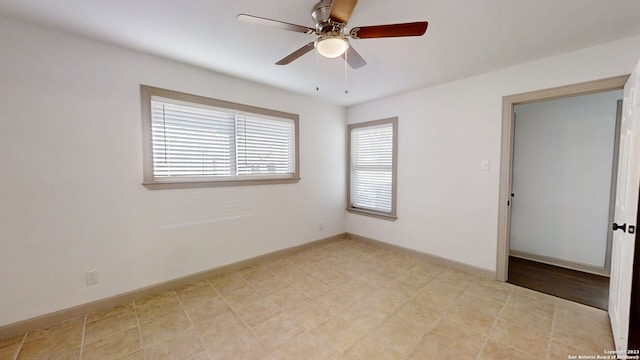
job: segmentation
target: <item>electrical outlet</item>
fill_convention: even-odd
[[[96,270],[90,270],[92,271],[87,271],[85,274],[86,284],[87,286],[97,284],[98,282],[98,271]]]
[[[322,222],[320,222],[318,227],[319,231],[323,231],[324,229],[324,223]]]

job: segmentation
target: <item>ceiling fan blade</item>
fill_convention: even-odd
[[[236,19],[239,21],[256,25],[260,25],[267,26],[283,30],[287,30],[302,33],[311,34],[315,33],[315,29],[309,27],[293,24],[288,23],[276,20],[269,19],[246,14],[239,14]]]
[[[348,63],[353,69],[357,69],[367,64],[366,62],[358,52],[350,45],[346,52],[346,58]],[[345,54],[343,54],[342,57],[345,58]]]
[[[278,65],[286,65],[297,59],[310,51],[314,49],[314,42],[310,42],[282,59],[275,64]]]
[[[427,30],[428,22],[424,21],[425,22],[418,22],[395,24],[371,26],[355,27],[350,31],[350,36],[355,39],[375,38],[394,37],[417,36],[423,36]]]
[[[330,13],[330,19],[336,22],[342,23],[346,23],[350,17],[357,3],[357,0],[333,0]]]

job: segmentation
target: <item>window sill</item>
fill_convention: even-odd
[[[346,208],[347,211],[351,213],[367,216],[378,218],[386,220],[393,221],[397,220],[397,216],[393,215],[385,214],[361,209],[351,208]]]
[[[298,183],[302,178],[288,178],[286,179],[261,179],[239,180],[217,181],[168,181],[146,182],[141,183],[148,189],[152,190],[179,189],[195,188],[214,187],[248,186],[255,185],[264,185],[287,184]]]

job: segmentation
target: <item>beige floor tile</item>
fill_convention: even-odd
[[[275,293],[270,295],[269,298],[270,299],[283,310],[288,311],[292,310],[304,304],[310,300],[302,291],[292,287],[288,287]]]
[[[184,312],[180,311],[161,316],[156,318],[150,322],[145,324],[141,324],[140,331],[142,338],[145,344],[152,342],[163,341],[171,338],[185,331],[191,327],[191,323]]]
[[[224,273],[226,274],[221,274],[208,280],[211,285],[222,294],[224,294],[230,291],[236,290],[243,287],[250,285],[246,280],[236,273]]]
[[[296,283],[302,281],[304,281],[304,278],[309,275],[301,271],[294,266],[295,267],[291,267],[288,271],[278,274],[279,278],[280,277],[284,280],[289,284],[293,282]]]
[[[614,349],[607,312],[580,304],[565,302],[560,302],[557,307],[553,340],[583,351],[593,353],[600,353],[604,350]]]
[[[595,356],[599,355],[603,356],[605,355],[603,351],[596,353],[590,352],[589,350],[579,349],[574,348],[558,342],[552,341],[550,350],[549,355],[549,360],[558,359],[570,359],[570,356],[575,356],[576,358],[581,355],[586,356]]]
[[[191,328],[183,332],[171,334],[172,336],[163,338],[159,338],[149,341],[145,338],[144,348],[148,358],[150,353],[160,357],[165,356],[170,359],[181,360],[186,360],[203,352],[204,350],[197,332],[195,329]]]
[[[274,274],[267,268],[261,265],[255,265],[239,270],[238,274],[250,283],[256,283],[265,280],[274,276]]]
[[[291,313],[282,313],[263,322],[254,327],[253,330],[263,344],[270,350],[274,350],[287,343],[304,332],[304,328]]]
[[[496,320],[495,317],[482,313],[459,303],[458,303],[445,314],[445,318],[455,322],[461,326],[469,329],[481,334],[488,336]]]
[[[324,307],[320,302],[316,300],[312,300],[297,308],[292,311],[292,313],[305,330],[310,330],[319,324],[329,319],[332,315],[331,311]]]
[[[206,352],[202,352],[202,353],[196,355],[190,358],[189,360],[208,360],[210,359]]]
[[[446,280],[459,285],[466,288],[467,287],[476,281],[483,279],[479,277],[471,274],[469,274],[458,270],[452,269],[447,269],[445,268],[442,272],[439,277],[441,279]]]
[[[146,323],[157,317],[175,312],[182,311],[182,308],[175,292],[171,291],[158,295],[148,297],[136,301],[135,304],[140,323]]]
[[[392,254],[386,261],[382,263],[373,270],[378,273],[391,278],[395,278],[400,276],[408,270],[398,266],[394,263],[393,258],[394,258]]]
[[[62,353],[53,355],[52,356],[47,358],[49,360],[78,360],[80,357],[80,352],[81,352],[79,348]]]
[[[137,329],[130,329],[95,342],[84,347],[82,355],[82,360],[91,360],[96,359],[100,360],[109,359],[118,359],[130,354],[142,348],[141,345],[139,333]]]
[[[207,302],[191,308],[187,308],[186,311],[189,317],[194,324],[196,324],[208,321],[227,311],[231,310],[225,301],[222,298],[218,297]]]
[[[249,330],[245,330],[227,339],[223,342],[215,345],[205,343],[205,346],[212,360],[229,360],[233,359],[252,360],[260,360],[268,356],[268,351]]]
[[[47,338],[39,338],[23,345],[19,353],[18,359],[22,360],[29,359],[48,359],[52,357],[65,356],[69,353],[77,351],[80,347],[80,343],[72,345],[60,342],[57,342]]]
[[[394,256],[390,257],[385,263],[387,265],[396,267],[400,269],[408,270],[418,264],[422,264],[422,262],[416,258],[408,255],[395,253]]]
[[[27,343],[36,339],[45,338],[54,338],[62,340],[69,339],[75,339],[81,335],[85,320],[84,317],[79,317],[74,319],[62,322],[36,330],[28,332],[24,342]]]
[[[546,315],[552,316],[556,306],[556,302],[552,300],[553,298],[541,296],[536,296],[529,293],[524,293],[514,290],[506,303],[508,308],[512,307],[513,308],[519,310],[531,309]]]
[[[0,359],[8,359],[12,360],[14,356],[17,352],[22,343],[25,336],[11,338],[10,339],[0,340]]]
[[[355,330],[367,332],[374,327],[382,322],[387,316],[385,313],[378,311],[366,303],[359,302],[353,304],[334,317],[344,320],[344,321],[349,324],[349,328],[355,331]]]
[[[429,324],[433,324],[433,322],[440,319],[443,316],[432,309],[421,306],[413,301],[409,301],[401,306],[395,313],[390,316],[400,319],[403,319],[410,322],[412,318],[417,321],[425,322]]]
[[[124,360],[182,359],[187,360],[242,359],[270,360],[283,359],[339,360],[354,359],[551,359],[579,355],[603,354],[604,349],[614,349],[606,312],[515,286],[481,278],[400,253],[347,239],[327,243],[290,255],[201,281],[194,282],[178,289],[30,332],[22,337],[0,341],[0,359],[12,359],[19,350],[18,359],[75,360],[107,359]],[[84,348],[80,348],[84,331]]]
[[[367,331],[357,328],[353,329],[347,321],[336,317],[333,317],[317,326],[311,330],[311,334],[315,336],[324,343],[332,347],[335,351],[340,352],[344,351],[353,345],[357,341],[365,335]]]
[[[256,301],[263,298],[264,296],[254,288],[250,286],[247,286],[228,292],[222,295],[225,301],[234,309],[238,309],[245,305]]]
[[[415,265],[400,275],[395,279],[417,289],[423,287],[438,277],[440,270],[434,271],[430,271],[431,269],[427,268],[423,265]]]
[[[124,313],[135,313],[135,307],[133,302],[118,306],[101,311],[90,314],[87,315],[87,324],[91,323],[104,318],[120,315]]]
[[[511,295],[505,306],[501,315],[502,319],[525,326],[542,334],[549,334],[552,328],[555,305],[546,306],[548,305],[534,301],[531,297],[531,301],[519,299],[518,295]],[[520,298],[527,298],[521,296]]]
[[[276,275],[279,275],[287,273],[295,267],[285,258],[275,259],[267,262],[263,266],[268,269]]]
[[[410,286],[395,279],[391,279],[381,287],[384,288],[391,289],[397,292],[408,299],[416,295],[421,289],[416,289]]]
[[[119,332],[133,328],[137,328],[138,324],[136,313],[133,311],[122,311],[112,316],[104,317],[86,324],[84,338],[84,343],[88,344],[107,337]]]
[[[421,307],[438,313],[443,314],[456,304],[460,295],[456,292],[455,294],[443,292],[433,288],[424,288],[417,293],[409,302]]]
[[[28,333],[19,355],[18,359],[38,359],[46,356],[50,357],[64,354],[79,349],[82,338],[82,331],[84,323],[84,318],[77,318],[72,320],[63,322]]]
[[[147,359],[145,359],[145,354],[143,349],[141,349],[139,350],[134,352],[119,359],[117,360],[152,360],[151,356]]]
[[[311,275],[317,278],[322,281],[326,284],[332,287],[340,286],[352,279],[353,278],[343,273],[338,272],[333,270],[321,270],[323,271],[312,272]]]
[[[467,291],[472,294],[478,296],[483,297],[487,297],[495,299],[501,301],[506,301],[508,297],[512,291],[512,287],[508,284],[492,280],[478,280],[469,286]]]
[[[490,360],[507,359],[530,360],[536,360],[545,359],[545,354],[539,354],[535,356],[528,354],[500,343],[493,340],[489,340],[483,349],[478,359],[479,360]]]
[[[290,342],[278,350],[265,357],[264,360],[290,360],[294,359],[317,360],[325,360],[335,352],[332,349],[324,344],[318,339],[309,333],[305,333]]]
[[[183,291],[177,294],[184,308],[188,309],[205,304],[219,297],[216,291],[210,286],[203,286]]]
[[[274,302],[267,298],[265,299],[261,299],[243,306],[236,311],[239,316],[250,326],[256,325],[282,312],[279,307],[273,303]]]
[[[196,281],[185,285],[175,289],[175,292],[179,295],[184,292],[186,292],[194,290],[200,288],[200,287],[211,286],[207,280],[199,280],[201,281]]]
[[[370,305],[375,309],[386,314],[391,314],[394,312],[403,304],[409,299],[401,292],[397,290],[390,288],[383,287],[375,289],[373,293],[368,297],[364,298],[363,301]]]
[[[371,338],[365,337],[357,342],[343,353],[346,359],[363,360],[375,359],[378,360],[404,360],[405,356],[393,350],[386,348],[385,346]]]
[[[455,348],[452,344],[442,343],[428,335],[426,335],[420,343],[416,346],[415,351],[407,358],[410,360],[442,359],[472,360],[476,359],[476,355],[469,355],[462,352]],[[508,359],[507,357],[502,359]],[[499,358],[493,360],[498,360]]]
[[[229,310],[208,321],[197,324],[195,325],[200,334],[204,343],[216,343],[220,341],[223,341],[227,338],[247,330],[247,326],[245,324],[236,314]]]
[[[398,281],[394,277],[390,277],[384,274],[378,273],[371,269],[367,269],[362,275],[356,278],[360,280],[374,287],[374,288],[385,287],[389,282],[394,281]]]
[[[563,300],[554,296],[543,293],[533,290],[518,286],[510,284],[513,290],[512,294],[516,295],[523,296],[534,299],[538,303],[552,304],[554,305]]]
[[[284,281],[284,280],[277,276],[275,276],[256,283],[255,282],[254,286],[259,292],[265,296],[271,295],[290,286]]]
[[[373,332],[375,337],[389,348],[404,355],[408,355],[412,353],[415,347],[425,335],[434,329],[441,319],[438,314],[434,312],[430,313],[428,309],[421,308],[410,303],[406,303],[397,312],[386,318],[386,320],[374,328]]]
[[[462,356],[473,357],[478,355],[488,336],[488,334],[479,333],[469,328],[447,319],[443,319],[427,336],[440,343],[450,346],[458,351]]]
[[[459,279],[455,277],[450,276],[446,276],[446,272],[444,272],[431,282],[425,286],[425,289],[438,291],[444,294],[448,294],[451,298],[455,298],[457,299],[463,295],[463,293],[472,285],[464,279]]]
[[[290,285],[305,294],[309,298],[315,298],[327,292],[331,289],[329,285],[318,279],[308,274],[301,273],[294,276],[292,276],[284,280]]]
[[[363,299],[370,296],[375,290],[374,287],[360,280],[352,279],[343,285],[342,288],[347,294],[357,299]]]
[[[342,311],[348,307],[359,300],[349,294],[341,288],[337,288],[323,295],[315,300],[330,311],[332,315],[336,314]]]
[[[480,296],[472,294],[467,292],[463,294],[458,303],[464,306],[483,313],[492,316],[497,317],[500,313],[506,302],[489,297]]]
[[[295,264],[296,269],[308,275],[310,275],[313,273],[321,272],[326,269],[326,267],[322,262],[318,261],[299,261],[301,262],[296,262],[296,266]]]
[[[547,352],[550,340],[548,334],[544,336],[529,328],[504,320],[500,319],[496,324],[491,334],[491,339],[534,356],[540,357]]]

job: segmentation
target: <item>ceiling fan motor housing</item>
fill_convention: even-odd
[[[342,30],[345,24],[332,21],[330,18],[331,8],[332,4],[332,0],[322,0],[317,4],[315,5],[311,14],[318,34],[320,35],[327,34],[337,35],[342,34]]]

